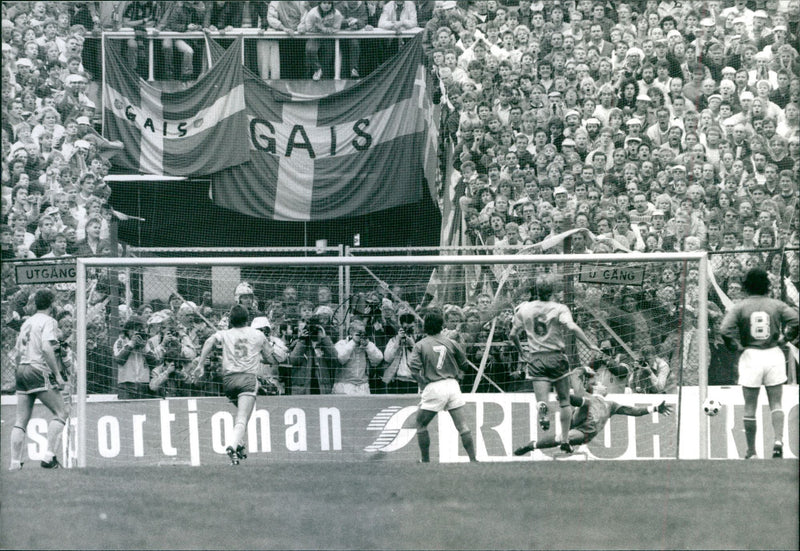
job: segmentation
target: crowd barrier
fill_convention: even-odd
[[[293,396],[260,398],[248,427],[248,463],[326,461],[337,462],[386,461],[415,462],[418,456],[414,418],[419,398],[415,396],[344,397],[340,396]],[[117,401],[111,397],[94,397],[87,405],[87,467],[123,466],[204,465],[227,462],[224,445],[233,429],[234,408],[223,398]],[[742,429],[743,399],[739,387],[709,387],[709,396],[724,404],[719,415],[707,418],[695,407],[685,407],[681,414],[678,443],[674,418],[653,414],[642,417],[613,416],[604,430],[580,453],[570,459],[609,460],[699,459],[699,423],[707,423],[710,459],[741,459],[746,446]],[[511,452],[538,435],[533,394],[466,395],[465,411],[474,436],[478,459],[484,462],[543,461],[566,458],[556,450],[545,450],[519,459]],[[443,463],[465,462],[469,460],[460,446],[457,432],[449,417],[441,414],[432,425],[432,461]],[[798,458],[798,385],[787,385],[783,400],[786,420],[783,438],[785,458]],[[662,402],[695,404],[699,387],[684,387],[681,394],[661,396],[633,394],[610,395],[606,398],[627,405],[645,406]],[[43,458],[49,414],[38,404],[28,427],[27,457],[33,462]],[[771,449],[770,413],[765,401],[757,414],[760,429],[757,450],[760,458]],[[5,420],[13,416],[14,397],[3,397],[2,415]],[[2,423],[1,442],[8,442],[10,423]],[[8,446],[1,446],[0,463],[7,464]],[[76,457],[74,448],[62,457]]]
[[[246,44],[250,42],[266,40],[271,41],[317,39],[333,40],[335,49],[334,66],[335,80],[341,80],[341,63],[342,59],[340,41],[350,39],[366,40],[411,38],[421,32],[421,28],[411,29],[400,32],[389,31],[380,29],[352,31],[340,31],[333,35],[313,33],[308,33],[289,35],[283,31],[271,30],[262,30],[254,28],[240,28],[227,31],[200,31],[178,32],[164,31],[156,32],[151,28],[146,32],[148,63],[148,81],[155,81],[155,41],[167,38],[190,40],[203,40],[206,35],[215,39],[237,39],[240,35],[243,39],[241,50],[241,60],[244,65]],[[103,49],[107,40],[127,40],[135,37],[134,29],[122,29],[118,31],[106,31],[102,33]],[[207,45],[204,49],[205,60],[207,64],[211,62],[211,53]],[[93,39],[90,35],[89,40]]]

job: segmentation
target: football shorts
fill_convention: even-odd
[[[32,394],[53,389],[56,385],[55,376],[48,371],[47,374],[40,368],[27,364],[20,364],[16,370],[15,376],[16,392],[22,394]]]
[[[236,372],[223,374],[223,389],[226,396],[230,400],[237,405],[239,396],[246,395],[256,396],[259,388],[259,383],[255,373],[243,373]]]
[[[445,410],[457,409],[465,404],[458,381],[455,379],[450,378],[431,382],[423,390],[421,396],[420,409],[437,412]]]
[[[542,352],[532,353],[526,351],[521,360],[527,364],[527,372],[532,380],[545,380],[550,382],[554,382],[570,375],[568,359],[564,353],[559,351],[555,352]]]
[[[749,348],[744,350],[740,357],[738,364],[739,377],[738,384],[744,387],[776,386],[787,382],[786,359],[781,349],[777,347],[767,349],[759,349]]]

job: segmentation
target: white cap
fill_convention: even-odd
[[[255,329],[260,329],[266,327],[271,329],[271,325],[268,318],[264,316],[260,316],[254,318],[250,326]]]

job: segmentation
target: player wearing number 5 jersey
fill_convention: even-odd
[[[526,376],[531,377],[536,398],[540,427],[546,432],[549,428],[549,409],[546,402],[551,384],[555,389],[561,411],[560,419],[562,440],[561,449],[568,453],[573,452],[568,437],[570,426],[571,411],[569,395],[570,383],[569,377],[570,373],[568,359],[565,353],[566,337],[568,333],[572,333],[588,348],[596,352],[601,352],[599,348],[588,339],[580,327],[575,323],[569,310],[565,305],[551,300],[554,289],[553,282],[546,276],[542,275],[537,277],[531,290],[531,301],[524,302],[515,309],[510,337],[515,346],[520,351],[520,361],[524,363]],[[519,336],[524,331],[527,341],[522,345]]]
[[[15,423],[11,431],[11,460],[9,470],[16,471],[22,468],[22,459],[27,427],[37,397],[50,410],[53,416],[48,425],[46,459],[41,461],[41,466],[45,468],[56,468],[60,466],[56,454],[66,422],[67,412],[59,391],[64,384],[55,350],[58,340],[57,334],[58,324],[52,316],[52,306],[55,296],[50,289],[42,289],[36,292],[34,299],[37,312],[22,324],[15,348],[16,370],[15,374],[17,406]]]
[[[238,465],[240,460],[246,458],[244,439],[247,424],[254,408],[259,387],[257,375],[261,362],[268,363],[273,362],[272,347],[264,333],[248,325],[249,311],[241,305],[234,305],[231,310],[229,317],[231,328],[217,332],[207,339],[203,346],[198,362],[196,378],[203,377],[205,362],[215,346],[220,345],[222,350],[223,389],[226,395],[237,407],[237,414],[230,446],[226,450],[232,465]]]
[[[742,387],[745,402],[744,423],[747,444],[746,459],[756,456],[755,446],[757,425],[755,417],[760,387],[765,386],[770,409],[775,441],[773,449],[773,458],[782,457],[782,437],[784,425],[784,413],[782,409],[782,386],[787,380],[786,361],[780,346],[784,338],[793,339],[798,335],[798,313],[783,302],[768,297],[770,282],[766,271],[760,267],[748,270],[743,282],[743,288],[748,296],[733,306],[725,315],[720,331],[730,349],[743,349],[738,365],[739,383]]]
[[[422,392],[420,405],[416,418],[416,427],[422,462],[429,462],[430,439],[427,426],[440,411],[448,411],[458,431],[463,445],[471,461],[476,461],[473,439],[465,418],[463,410],[464,402],[458,381],[462,376],[462,369],[466,364],[466,355],[457,343],[441,334],[444,324],[444,315],[438,310],[431,310],[424,315],[424,331],[427,336],[415,344],[408,362],[409,367]]]

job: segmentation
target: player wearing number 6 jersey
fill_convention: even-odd
[[[580,327],[575,323],[567,306],[551,300],[554,288],[552,281],[546,276],[542,275],[537,277],[531,290],[531,301],[524,302],[515,309],[510,337],[515,346],[520,351],[520,361],[524,363],[526,376],[531,377],[536,398],[540,427],[546,432],[549,428],[549,410],[546,401],[551,385],[555,388],[561,411],[560,421],[562,438],[561,449],[568,453],[573,450],[568,438],[570,427],[571,410],[569,394],[570,384],[570,369],[565,350],[567,334],[571,332],[589,349],[599,353],[600,349],[588,339]],[[526,342],[524,348],[518,335],[524,331],[526,336]]]
[[[738,384],[742,386],[745,403],[744,416],[744,425],[747,443],[746,459],[756,456],[755,446],[757,426],[755,417],[760,387],[765,386],[770,409],[775,440],[772,457],[782,458],[782,437],[784,425],[784,413],[782,409],[782,386],[787,380],[786,361],[780,345],[784,337],[791,339],[796,337],[798,330],[798,313],[783,302],[768,297],[770,282],[766,271],[761,268],[753,268],[744,276],[743,287],[748,296],[733,306],[725,315],[719,330],[730,349],[744,348],[738,363],[739,377]]]
[[[430,439],[427,426],[439,412],[445,410],[449,412],[458,431],[463,445],[471,461],[476,461],[473,439],[463,412],[464,402],[458,382],[462,375],[462,369],[466,364],[466,355],[457,343],[441,334],[444,324],[444,316],[439,310],[431,310],[424,315],[424,331],[426,336],[414,345],[408,364],[413,377],[417,381],[422,392],[420,405],[416,418],[416,427],[422,462],[429,462]]]
[[[226,395],[237,407],[237,414],[230,446],[226,450],[232,465],[238,465],[240,460],[246,458],[244,439],[247,424],[254,408],[259,387],[257,375],[261,362],[268,363],[273,362],[272,347],[264,333],[248,325],[249,311],[241,305],[236,305],[231,308],[229,320],[232,328],[216,332],[205,341],[198,361],[196,375],[198,379],[203,376],[205,362],[215,346],[220,345],[222,349],[223,388]]]

